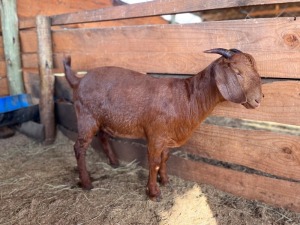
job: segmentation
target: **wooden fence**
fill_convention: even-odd
[[[267,121],[300,126],[300,18],[269,18],[206,22],[195,24],[190,24],[129,26],[98,28],[60,29],[61,25],[117,20],[168,14],[253,5],[294,2],[300,1],[267,0],[239,1],[225,1],[187,0],[183,1],[167,0],[156,1],[132,5],[121,6],[89,11],[51,16],[54,72],[63,73],[62,59],[67,54],[72,56],[72,65],[75,70],[85,71],[93,67],[110,65],[119,66],[147,73],[170,74],[195,74],[204,68],[218,56],[203,54],[206,49],[219,47],[228,48],[237,48],[253,55],[257,62],[258,70],[264,79],[263,92],[265,97],[260,108],[256,110],[248,110],[239,105],[226,102],[221,104],[213,111],[212,115],[261,121]],[[194,181],[211,184],[222,190],[251,199],[256,199],[274,205],[291,209],[300,212],[300,136],[281,134],[270,131],[250,130],[203,124],[195,133],[185,146],[175,150],[168,163],[169,173]],[[24,71],[36,71],[38,67],[38,43],[34,20],[20,21],[20,37],[22,49],[22,60]],[[139,159],[142,165],[146,165],[146,150],[145,145],[130,141],[117,141],[112,141],[120,158],[126,160]],[[76,127],[74,110],[71,103],[57,103],[58,122],[65,134],[74,138]],[[59,118],[68,112],[67,117]]]

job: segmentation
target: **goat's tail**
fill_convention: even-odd
[[[81,79],[76,76],[74,71],[72,71],[71,66],[71,58],[70,56],[66,56],[63,61],[64,66],[64,70],[66,77],[66,78],[68,82],[72,88],[77,87],[80,81],[80,80]]]

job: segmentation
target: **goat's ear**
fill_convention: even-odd
[[[216,83],[219,90],[223,97],[227,100],[236,103],[242,103],[246,102],[246,97],[241,85],[238,80],[236,73],[225,63],[216,63],[214,66],[214,71]]]

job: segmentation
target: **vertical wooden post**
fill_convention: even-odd
[[[17,94],[24,93],[24,86],[22,76],[22,72],[20,52],[20,48],[18,28],[18,20],[16,8],[16,0],[0,0],[0,8],[1,18],[2,30],[4,49],[6,63],[8,82],[9,80],[9,90],[11,95],[15,95]]]
[[[55,127],[54,104],[54,84],[53,65],[52,50],[51,27],[51,21],[50,17],[42,16],[37,16],[36,20],[37,30],[38,44],[39,66],[39,71],[41,80],[40,84],[41,84],[40,88],[41,92],[40,99],[40,114],[41,122],[45,128],[45,138],[44,143],[49,144],[53,143],[55,139],[56,128]]]

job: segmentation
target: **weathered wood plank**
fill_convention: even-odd
[[[62,70],[62,56],[69,53],[72,57],[74,69],[83,70],[98,66],[111,65],[120,66],[144,72],[159,73],[195,74],[212,62],[218,55],[204,54],[204,50],[217,47],[236,48],[249,53],[255,57],[260,74],[265,77],[300,78],[300,56],[299,52],[300,40],[297,35],[299,31],[300,21],[293,18],[274,18],[270,19],[259,19],[213,22],[206,22],[198,24],[180,25],[162,25],[123,27],[96,29],[78,29],[53,31],[54,55],[55,66]],[[21,33],[22,53],[36,53],[36,42],[34,32]]]
[[[5,60],[0,60],[0,77],[3,78],[7,76],[6,69],[6,64]]]
[[[24,92],[24,88],[23,84],[21,68],[20,45],[18,31],[18,19],[16,9],[16,0],[4,0],[0,2],[1,23],[2,27],[3,41],[5,55],[7,74],[9,82],[9,90],[11,95],[19,94]]]
[[[1,77],[0,82],[0,96],[4,96],[9,95],[9,93],[8,82],[7,77]]]
[[[273,133],[274,132],[251,130],[245,130],[229,128],[211,125],[202,124],[195,132],[187,143],[183,148],[187,152],[203,157],[244,166],[260,171],[277,176],[296,180],[300,181],[300,137]]]
[[[0,35],[0,60],[4,60],[5,59],[4,55],[4,51],[3,40],[2,35]]]
[[[159,15],[180,13],[187,12],[203,11],[205,10],[226,8],[246,6],[257,5],[280,3],[299,2],[296,0],[262,0],[240,1],[233,0],[227,1],[219,0],[215,1],[199,0],[185,0],[184,2],[180,1],[172,0],[159,0],[136,4],[130,5],[126,5],[106,8],[95,10],[85,11],[67,14],[58,15],[52,16],[52,25],[56,25],[77,23],[90,22],[112,20],[132,18]]]
[[[168,163],[168,170],[170,174],[178,176],[184,179],[191,180],[196,182],[209,184],[214,186],[219,189],[247,199],[256,200],[279,207],[281,207],[300,212],[300,183],[292,182],[276,179],[235,171],[229,169],[219,168],[218,167],[199,162],[195,162],[172,156]]]

